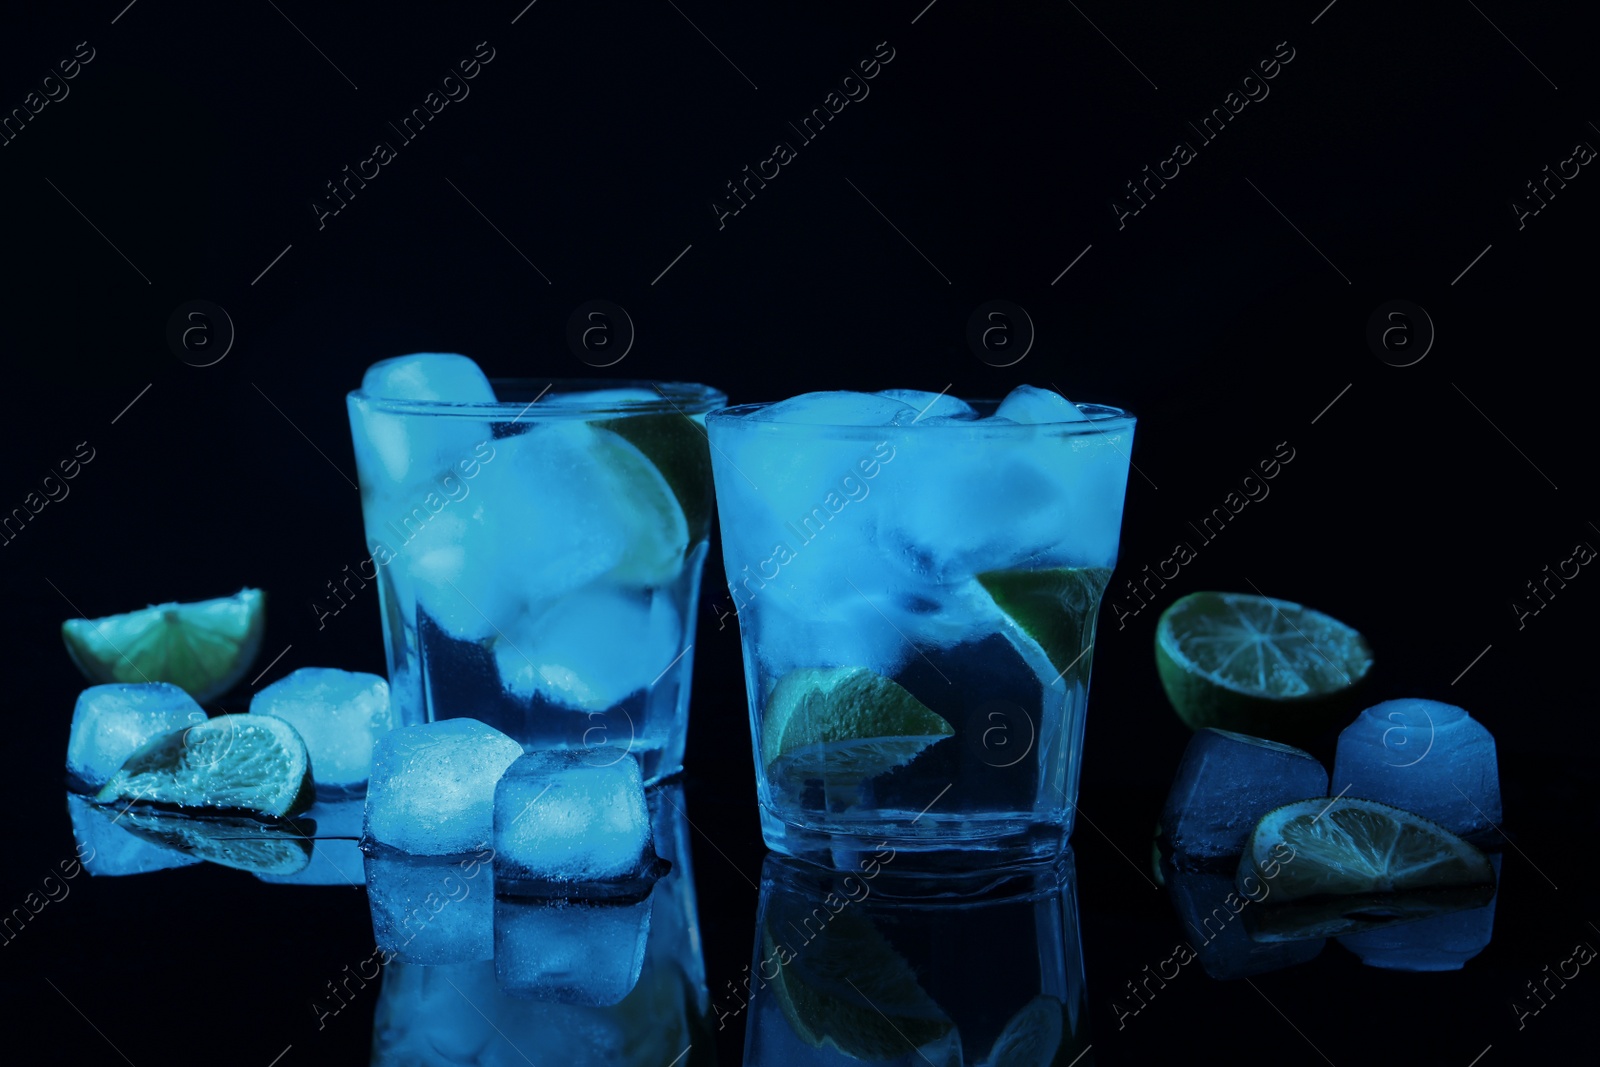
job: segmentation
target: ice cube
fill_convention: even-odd
[[[300,668],[256,693],[250,704],[250,713],[274,715],[294,725],[308,747],[314,780],[320,794],[364,787],[370,773],[372,750],[377,738],[393,727],[387,682],[376,675],[325,668]]]
[[[662,591],[647,593],[597,586],[578,590],[520,619],[494,639],[493,648],[502,683],[510,693],[526,699],[536,694],[566,707],[593,712],[604,711],[656,680],[682,652],[680,621],[671,596]]]
[[[169,683],[97,684],[82,691],[73,710],[67,754],[67,769],[78,784],[92,791],[104,785],[133,753],[154,737],[203,722],[208,715],[183,689]]]
[[[412,856],[379,850],[365,856],[365,876],[376,947],[405,963],[443,964],[490,959],[493,954],[493,878],[487,853],[444,856]]]
[[[1076,405],[1057,392],[1026,385],[1021,385],[1012,390],[997,408],[995,416],[1019,423],[1035,424],[1083,421],[1087,418]]]
[[[1306,752],[1280,743],[1230,731],[1210,728],[1198,730],[1187,746],[1161,815],[1161,825],[1171,846],[1174,859],[1181,864],[1201,864],[1239,856],[1259,819],[1272,809],[1297,800],[1328,795],[1329,778],[1321,764]]]
[[[392,399],[470,403],[493,402],[497,399],[488,380],[474,361],[463,355],[451,353],[415,353],[379,361],[369,366],[362,380],[361,390],[372,396]]]
[[[609,749],[536,751],[520,757],[506,770],[494,792],[494,842],[497,882],[503,894],[515,890],[519,883],[553,884],[625,881],[644,876],[655,858],[651,846],[651,825],[638,761],[630,753],[612,754]]]
[[[1339,937],[1339,943],[1354,953],[1367,965],[1383,969],[1422,972],[1457,970],[1487,947],[1492,936],[1496,894],[1487,904],[1481,907],[1450,912],[1421,920],[1387,926]],[[1498,883],[1503,855],[1495,853],[1488,855]]]
[[[201,862],[197,857],[163,847],[130,832],[118,824],[122,808],[99,806],[69,791],[67,801],[78,860],[91,876],[122,876],[191,865]]]
[[[494,955],[497,977],[503,991],[513,996],[572,1004],[607,1006],[617,1004],[632,991],[640,976],[651,924],[652,901],[650,895],[633,902],[592,901],[555,899],[513,901],[500,897],[494,903]]]
[[[919,413],[912,421],[919,425],[929,419],[938,418],[971,419],[976,417],[976,410],[964,401],[944,393],[937,393],[906,389],[879,390],[875,395],[892,399],[911,406]]]
[[[1208,975],[1217,980],[1231,980],[1270,972],[1309,961],[1321,953],[1326,943],[1325,938],[1290,941],[1256,941],[1250,935],[1246,919],[1240,914],[1247,908],[1269,907],[1270,887],[1253,900],[1237,890],[1233,872],[1200,871],[1171,868],[1167,873],[1167,890],[1182,923],[1184,937]],[[1188,961],[1180,958],[1172,961],[1181,964]]]
[[[1404,698],[1383,702],[1365,710],[1339,736],[1330,788],[1336,792],[1386,803],[1424,816],[1461,835],[1476,835],[1497,826],[1502,817],[1495,742],[1489,731],[1460,707],[1424,699]]]
[[[1066,566],[1111,566],[1115,559],[1132,439],[1129,429],[1098,432],[1088,422],[1031,427],[986,420],[926,424],[925,420],[896,437],[894,460],[873,489],[881,522],[878,556],[901,563],[915,576],[938,583],[993,570]]]
[[[474,719],[458,718],[394,729],[377,740],[365,806],[365,839],[418,855],[441,855],[471,851],[487,845],[493,836],[494,787],[505,769],[523,752],[520,745],[504,734]]]
[[[527,432],[494,441],[495,458],[481,465],[470,496],[430,520],[400,552],[416,588],[418,604],[454,638],[477,641],[507,630],[529,606],[541,606],[618,568],[647,578],[664,578],[681,564],[688,533],[669,486],[641,452],[618,435],[577,421],[532,426]],[[658,507],[643,507],[646,497]]]
[[[802,394],[768,406],[748,416],[752,420],[828,426],[888,426],[908,423],[918,414],[918,408],[888,395],[843,391],[820,391]]]

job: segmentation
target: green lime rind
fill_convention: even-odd
[[[763,767],[769,769],[782,756],[830,743],[890,739],[916,739],[916,746],[880,746],[880,751],[901,761],[881,767],[879,774],[907,761],[935,741],[955,733],[950,723],[927,707],[896,682],[863,667],[834,667],[826,668],[798,668],[782,676],[764,704],[760,744]]]
[[[810,783],[819,782],[834,803],[844,802],[851,792],[864,782],[909,763],[925,750],[945,738],[949,734],[936,734],[847,739],[804,746],[776,758],[768,769],[769,780],[777,787],[792,792],[803,790]]]
[[[1414,813],[1366,799],[1313,797],[1282,806],[1264,814],[1249,837],[1236,880],[1241,892],[1251,892],[1250,877],[1270,887],[1270,897],[1280,903],[1319,898],[1486,886],[1496,883],[1492,865],[1479,849],[1438,824]],[[1261,894],[1259,883],[1252,896]]]
[[[97,619],[67,619],[62,625],[62,637],[71,659],[89,681],[96,684],[162,682],[178,685],[201,703],[219,697],[238,683],[251,668],[259,652],[265,623],[265,593],[248,587],[234,596],[189,603],[168,603]]]
[[[197,818],[135,807],[121,813],[116,821],[135,835],[158,845],[213,863],[258,874],[287,875],[298,873],[309,865],[313,847],[310,837],[292,824],[268,825],[249,819],[226,817]]]
[[[222,715],[154,738],[130,757],[94,798],[100,803],[141,800],[187,808],[246,811],[279,818],[309,810],[315,798],[309,755],[299,734],[287,721],[263,714]]]
[[[626,439],[655,464],[676,497],[685,517],[691,547],[708,538],[712,505],[712,479],[708,440],[704,426],[704,415],[692,416],[674,413],[645,415],[597,421],[591,425],[616,433]]]
[[[1313,742],[1324,732],[1348,720],[1357,710],[1374,661],[1369,644],[1359,632],[1330,616],[1288,601],[1236,593],[1196,592],[1176,600],[1159,618],[1155,636],[1155,660],[1162,687],[1180,719],[1193,730],[1215,727],[1300,746]]]
[[[954,1024],[921,986],[912,968],[865,916],[849,910],[833,914],[822,908],[826,923],[781,897],[773,897],[764,918],[762,935],[763,957],[781,964],[770,986],[786,1020],[797,1037],[813,1048],[834,1050],[852,1059],[868,1061],[892,1059],[954,1035]]]
[[[1036,569],[981,572],[976,577],[1001,610],[1043,649],[1053,666],[1071,676],[1065,680],[1087,683],[1091,658],[1085,652],[1093,642],[1099,606],[1112,572],[1104,567]]]

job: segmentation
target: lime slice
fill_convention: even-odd
[[[1095,623],[1101,598],[1111,576],[1108,568],[1059,568],[1033,571],[1023,570],[990,571],[975,576],[1003,612],[1040,645],[1056,670],[1071,674],[1065,680],[1087,682],[1091,657],[1085,653],[1094,640]]]
[[[1252,875],[1270,888],[1270,898],[1281,903],[1319,897],[1401,893],[1411,890],[1492,886],[1495,880],[1492,867],[1482,852],[1446,829],[1416,814],[1370,800],[1347,798],[1311,798],[1280,807],[1261,818],[1248,842],[1237,880],[1241,892],[1260,899],[1262,889],[1244,884]]]
[[[1064,1033],[1064,1005],[1053,997],[1041,994],[1031,1000],[1010,1019],[992,1047],[984,1067],[1051,1067],[1061,1046]]]
[[[820,778],[830,790],[844,790],[910,762],[929,746],[954,733],[953,727],[897,683],[864,667],[798,668],[781,678],[765,703],[761,741],[762,764],[773,776],[795,784]]]
[[[1329,616],[1291,602],[1244,594],[1200,592],[1182,597],[1162,613],[1156,629],[1155,656],[1161,683],[1180,718],[1193,729],[1215,727],[1302,746],[1352,715],[1358,686],[1371,670],[1373,659],[1368,643],[1357,631]]]
[[[155,738],[130,757],[94,799],[102,803],[118,800],[144,800],[184,807],[245,810],[279,818],[307,810],[315,798],[307,747],[296,730],[286,721],[265,714],[236,714],[220,716]]]
[[[712,502],[711,491],[711,467],[704,415],[658,414],[597,421],[593,426],[613,432],[628,440],[654,464],[670,487],[684,515],[691,545],[708,538]]]
[[[1493,899],[1495,891],[1493,884],[1438,888],[1386,894],[1361,894],[1343,897],[1321,897],[1277,906],[1270,898],[1265,908],[1253,909],[1246,913],[1248,931],[1252,940],[1264,943],[1318,940],[1374,930],[1484,906]]]
[[[190,603],[168,603],[93,620],[73,619],[63,622],[62,633],[69,654],[86,678],[96,684],[113,683],[166,682],[180,686],[199,702],[208,701],[228,691],[247,673],[258,654],[264,627],[264,592],[247,587],[235,596]]]
[[[913,970],[866,917],[849,910],[833,914],[820,929],[813,912],[800,910],[801,901],[774,897],[765,916],[762,935],[764,958],[784,962],[770,986],[793,1033],[811,1047],[832,1049],[855,1060],[892,1060],[946,1038],[960,1040],[951,1021],[920,985]]]
[[[592,453],[616,482],[608,491],[616,493],[621,512],[627,516],[631,526],[626,538],[627,552],[610,574],[620,581],[645,585],[663,584],[676,578],[681,570],[690,539],[684,512],[667,481],[647,456],[622,436],[599,428],[593,432]],[[594,491],[607,492],[607,487],[596,486]]]
[[[291,824],[269,825],[242,818],[197,818],[145,809],[133,808],[123,813],[117,821],[139,837],[202,860],[258,874],[289,875],[299,873],[309,865],[313,848],[312,840]]]

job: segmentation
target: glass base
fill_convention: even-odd
[[[1071,825],[1023,818],[983,818],[926,815],[913,823],[857,824],[850,826],[809,826],[788,822],[763,805],[760,812],[763,837],[769,849],[804,861],[839,870],[866,869],[873,864],[905,873],[947,875],[1029,864],[1056,863],[1067,850]]]

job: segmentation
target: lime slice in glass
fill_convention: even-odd
[[[281,818],[307,810],[315,798],[308,752],[298,732],[286,721],[264,714],[223,715],[158,737],[133,754],[95,797],[100,802],[143,800],[189,808],[244,810]]]
[[[1087,682],[1091,657],[1087,653],[1092,644],[1099,604],[1112,572],[1106,568],[1057,568],[1033,571],[1025,570],[990,571],[975,576],[999,608],[1041,647],[1057,671],[1066,673],[1065,681]]]
[[[711,467],[704,415],[656,414],[597,421],[595,427],[611,431],[626,439],[654,464],[672,490],[685,518],[690,544],[708,538],[711,509]]]
[[[1263,816],[1250,836],[1237,878],[1240,891],[1261,900],[1260,884],[1252,891],[1246,880],[1252,876],[1268,887],[1271,902],[1287,902],[1327,896],[1377,895],[1446,888],[1492,886],[1495,880],[1492,866],[1482,852],[1453,833],[1419,815],[1373,801],[1346,797],[1305,799],[1276,809]]]
[[[820,929],[813,912],[799,910],[800,900],[774,897],[765,916],[762,939],[765,959],[783,962],[770,984],[775,998],[795,1035],[812,1048],[831,1049],[855,1060],[876,1061],[900,1058],[944,1039],[959,1044],[953,1023],[919,984],[914,971],[867,918],[850,910],[834,913]],[[946,1057],[936,1055],[929,1061],[938,1064]]]
[[[845,790],[908,763],[931,745],[955,733],[952,726],[897,683],[864,667],[798,668],[781,678],[766,701],[761,736],[761,761],[772,777],[796,784],[811,780],[822,780],[829,790]]]
[[[644,585],[664,584],[678,577],[690,539],[684,512],[666,479],[649,458],[622,435],[599,429],[594,430],[590,452],[613,478],[613,486],[594,486],[594,491],[617,493],[617,508],[630,522],[625,555],[610,574],[619,581]]]
[[[1325,614],[1288,601],[1237,593],[1199,592],[1180,598],[1161,614],[1155,635],[1155,656],[1161,683],[1180,718],[1193,729],[1216,727],[1301,746],[1354,713],[1357,688],[1370,671],[1374,660],[1367,642],[1356,630]]]
[[[71,618],[61,626],[68,653],[87,679],[96,684],[113,683],[166,682],[180,686],[199,702],[209,701],[231,689],[249,671],[259,651],[264,627],[264,592],[248,588],[233,596],[189,603],[168,603],[93,620]]]
[[[1051,1067],[1062,1044],[1064,1033],[1064,1005],[1052,996],[1040,995],[1033,998],[1008,1021],[983,1063],[985,1067]]]
[[[310,863],[313,847],[312,840],[293,824],[265,824],[244,818],[216,817],[196,818],[149,809],[133,808],[121,814],[117,821],[137,836],[202,860],[258,874],[275,875],[292,875],[304,870]]]

